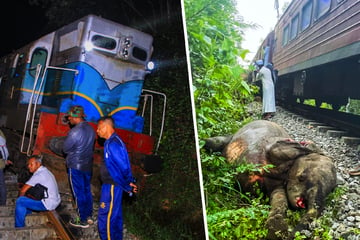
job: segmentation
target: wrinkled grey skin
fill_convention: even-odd
[[[216,151],[221,151],[230,164],[240,164],[243,162],[265,165],[270,164],[276,166],[269,171],[257,174],[253,173],[240,174],[238,178],[244,191],[249,191],[253,190],[253,186],[256,182],[266,194],[267,193],[270,197],[271,210],[266,225],[269,231],[267,239],[293,239],[295,231],[306,229],[313,219],[319,216],[324,206],[326,196],[333,190],[336,185],[336,173],[334,165],[331,159],[323,154],[321,150],[313,143],[309,142],[305,143],[299,143],[292,141],[283,128],[273,122],[261,120],[257,120],[246,125],[232,136],[218,137],[206,139],[205,149]],[[302,208],[306,208],[307,212],[303,217],[292,233],[288,233],[288,227],[285,221],[286,216],[286,212],[289,207],[293,209]]]

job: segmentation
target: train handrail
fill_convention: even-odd
[[[155,150],[155,154],[157,153],[161,140],[163,133],[165,118],[166,110],[167,98],[165,94],[160,92],[155,91],[146,89],[143,89],[142,92],[146,92],[159,95],[163,97],[164,98],[163,105],[162,118],[160,131],[157,144]]]
[[[36,72],[34,82],[34,84],[29,101],[27,109],[26,117],[23,132],[22,139],[20,148],[20,152],[29,155],[29,152],[31,144],[33,131],[33,124],[35,117],[35,111],[31,112],[31,107],[33,103],[34,93],[35,95],[36,90],[36,86],[38,82],[39,77],[41,72],[42,65],[38,64],[37,64],[36,68]],[[24,149],[24,145],[26,132],[28,124],[28,122],[30,119],[31,117],[31,126],[29,142],[27,147],[27,151],[25,153]],[[40,90],[41,90],[41,83],[39,89]],[[32,113],[32,115],[30,118],[30,114]],[[44,81],[40,82],[42,83]],[[39,99],[37,98],[36,98],[37,100]],[[35,107],[34,110],[36,109]]]
[[[145,97],[144,98],[144,102],[142,111],[142,115],[140,116],[144,117],[145,113],[146,106],[148,101],[148,98],[150,98],[150,109],[149,126],[149,135],[152,136],[152,125],[153,109],[153,96],[150,94],[146,94],[141,96]]]
[[[42,65],[38,64],[36,68],[36,73],[34,81],[34,85],[31,94],[27,110],[26,118],[23,132],[21,145],[20,150],[21,153],[25,153],[29,156],[31,151],[32,137],[33,139],[34,132],[33,132],[35,117],[38,102],[39,96],[40,98],[40,93],[44,83],[46,73],[48,69],[52,69],[64,71],[71,71],[75,72],[75,76],[79,71],[76,69],[57,67],[51,66],[47,66],[43,72],[41,79],[40,85],[37,90],[36,88],[42,67]],[[24,144],[27,127],[28,121],[30,120],[31,129],[30,130],[29,142],[27,148],[27,150],[28,151],[24,152]],[[36,92],[37,91],[38,92],[35,99],[35,101],[33,104],[33,99]],[[31,106],[33,106],[32,112],[31,110]],[[32,114],[30,118],[30,116],[31,112]]]

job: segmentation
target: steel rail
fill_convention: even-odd
[[[297,103],[291,104],[282,102],[281,101],[279,105],[292,112],[296,113],[300,115],[317,121],[322,122],[336,128],[344,130],[348,132],[348,134],[354,137],[360,137],[360,116],[354,114],[327,109],[315,107],[308,105]]]
[[[76,239],[68,228],[66,228],[64,222],[57,212],[54,210],[52,211],[47,211],[46,214],[49,220],[52,224],[54,227],[56,232],[62,240],[74,240]]]

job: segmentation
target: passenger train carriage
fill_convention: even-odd
[[[279,20],[274,29],[266,38],[259,49],[254,60],[263,59],[265,63],[272,62],[278,73],[278,80],[275,87],[277,100],[291,101],[309,99],[315,99],[318,107],[323,102],[332,104],[334,110],[347,103],[348,99],[360,99],[360,83],[359,79],[360,67],[360,0],[293,0]]]
[[[149,63],[153,49],[152,45],[153,39],[150,35],[108,20],[93,15],[89,15],[40,38],[8,55],[1,58],[0,73],[0,126],[8,130],[7,134],[20,133],[19,151],[29,155],[35,153],[52,153],[48,148],[48,143],[53,137],[66,136],[69,129],[68,123],[64,120],[64,116],[71,106],[80,105],[84,107],[87,121],[96,129],[96,122],[101,116],[110,115],[114,118],[117,131],[126,144],[131,157],[141,156],[154,154],[154,139],[149,132],[144,134],[144,117],[145,110],[140,103],[145,104],[147,99],[154,94],[165,98],[163,93],[143,89],[144,78],[148,71],[145,66]],[[12,157],[16,157],[15,150]]]

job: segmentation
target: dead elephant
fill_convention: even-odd
[[[326,196],[336,187],[336,170],[331,158],[323,154],[321,150],[314,145],[316,144],[309,142],[294,142],[283,128],[273,122],[261,120],[257,120],[247,124],[232,136],[225,136],[210,138],[206,140],[205,148],[210,150],[221,151],[229,163],[233,164],[250,163],[264,165],[271,164],[275,166],[268,171],[245,173],[237,176],[243,191],[252,191],[255,183],[257,183],[263,191],[270,196],[271,210],[266,225],[268,229],[268,239],[291,239],[295,231],[306,229],[313,219],[319,216],[324,207]],[[289,207],[294,208],[306,208],[307,212],[291,234],[288,231],[288,226],[285,221],[286,211]]]

